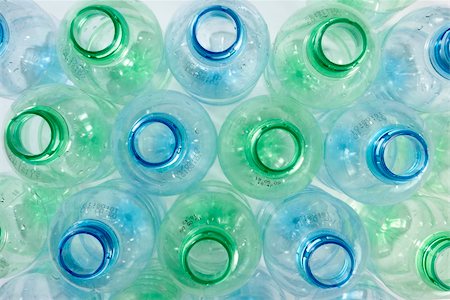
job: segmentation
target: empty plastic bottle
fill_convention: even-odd
[[[379,48],[371,28],[357,12],[350,8],[336,3],[324,3],[301,10],[289,18],[287,22],[283,25],[275,40],[274,47],[266,72],[266,81],[270,90],[278,94],[286,94],[297,100],[302,104],[317,109],[326,110],[350,104],[363,94],[372,82],[379,67]]]
[[[321,165],[323,157],[323,138],[319,126],[313,116],[307,111],[299,107],[298,103],[287,97],[278,97],[260,96],[244,102],[233,110],[224,123],[220,132],[219,159],[223,172],[233,185],[240,191],[252,197],[263,200],[282,199],[299,192],[309,184]]]
[[[246,283],[255,272],[261,256],[261,239],[258,225],[249,205],[243,197],[233,190],[231,186],[217,182],[207,182],[200,185],[185,194],[181,195],[167,213],[160,230],[158,255],[164,269],[168,270],[177,283],[186,291],[190,293],[205,296],[218,296],[226,294],[237,289]]]
[[[33,189],[19,180],[12,177],[2,175],[0,178],[0,278],[11,276],[29,267],[35,260],[40,253],[46,241],[48,222],[47,215],[41,199]]]
[[[420,111],[429,112],[437,112],[450,111],[450,7],[428,7],[416,11],[406,16],[390,29],[384,41],[381,67],[378,86],[383,89],[394,99],[402,102]]]
[[[449,227],[450,215],[450,207],[449,202],[430,197],[420,196],[392,206],[386,207],[363,206],[360,212],[370,237],[372,263],[375,271],[389,288],[406,299],[450,299],[450,231]]]
[[[263,252],[266,265],[276,282],[287,291],[300,297],[307,297],[313,299],[319,299],[333,296],[344,291],[357,282],[361,273],[365,268],[368,248],[366,234],[361,221],[355,211],[345,203],[317,189],[309,189],[295,196],[275,205],[271,204],[261,211],[261,221],[264,225],[263,242],[264,240]]]
[[[174,91],[161,91],[141,95],[124,108],[117,119],[113,135],[113,150],[117,168],[123,177],[135,183],[140,183],[151,193],[166,195],[173,195],[181,192],[199,181],[204,177],[214,161],[216,154],[216,130],[208,114],[204,108],[190,97]]]
[[[379,284],[379,279],[374,280],[372,274],[372,278],[365,273],[354,286],[348,290],[341,293],[341,294],[331,298],[333,300],[388,300],[397,300],[398,298],[393,296],[393,294],[384,287]]]
[[[422,119],[411,109],[402,104],[390,101],[384,101],[371,96],[365,103],[359,104],[347,110],[337,118],[332,129],[328,133],[325,144],[325,163],[331,182],[321,179],[327,184],[334,185],[356,201],[379,205],[391,204],[408,199],[423,185],[430,172],[430,167],[432,159],[432,147]]]
[[[72,196],[63,203],[52,226],[50,238],[50,254],[59,271],[68,282],[80,288],[104,292],[108,292],[120,290],[130,285],[138,276],[151,259],[163,209],[158,203],[148,198],[146,194],[121,181],[110,181],[99,186],[85,190]]]
[[[71,187],[80,183],[103,178],[109,175],[113,169],[110,141],[110,134],[116,111],[104,101],[92,97],[73,87],[62,85],[47,85],[26,91],[11,107],[11,116],[8,120],[5,133],[5,147],[7,156],[16,172],[26,179],[54,187]]]
[[[145,4],[138,1],[84,1],[76,5],[66,14],[60,29],[58,43],[58,53],[63,67],[70,78],[76,85],[90,93],[106,98],[116,104],[124,104],[133,98],[145,89],[158,89],[164,86],[168,81],[169,73],[164,54],[163,38],[160,26],[156,18],[152,12]]]
[[[269,31],[263,18],[254,6],[247,1],[237,0],[204,0],[190,3],[179,10],[173,18],[166,32],[166,50],[169,66],[174,76],[187,92],[202,101],[209,104],[226,104],[240,100],[250,93],[265,69],[269,57],[270,45]]]
[[[52,20],[41,8],[31,1],[17,1],[5,0],[0,2],[0,96],[14,98],[23,91],[28,88],[42,84],[56,82],[64,82],[66,79],[61,68],[60,68],[57,56],[55,43],[56,39],[55,34],[56,27]]]

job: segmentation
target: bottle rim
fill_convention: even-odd
[[[190,39],[193,49],[201,56],[209,60],[220,61],[234,56],[242,48],[244,41],[244,32],[245,30],[244,23],[238,14],[232,9],[228,7],[220,5],[214,5],[205,8],[195,15],[191,24],[189,32],[188,40]],[[198,39],[197,33],[198,29],[202,22],[202,19],[211,14],[223,16],[232,20],[235,25],[236,37],[232,44],[226,49],[222,51],[212,51],[205,48]]]
[[[0,55],[1,55],[5,52],[7,47],[9,43],[9,28],[7,23],[5,19],[1,13],[0,14]]]
[[[66,122],[63,116],[58,112],[50,107],[42,106],[37,106],[24,111],[23,111],[11,119],[7,125],[6,134],[6,143],[8,148],[15,156],[24,161],[31,164],[46,164],[56,159],[64,151],[65,151],[69,143],[69,130]],[[25,124],[33,117],[40,117],[50,127],[50,140],[46,148],[41,153],[33,154],[26,150],[22,142],[21,134]]]
[[[448,80],[450,80],[450,23],[448,23],[436,32],[436,33],[430,42],[429,51],[429,55],[431,63],[433,67],[439,75],[443,77]]]

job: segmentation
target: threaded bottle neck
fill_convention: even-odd
[[[9,29],[6,21],[2,15],[0,13],[0,55],[2,55],[6,50],[9,40]]]
[[[450,274],[449,270],[450,262],[450,231],[436,233],[430,236],[426,239],[417,253],[416,262],[417,269],[422,279],[431,287],[438,290],[450,291]]]
[[[432,39],[429,46],[429,54],[431,62],[435,70],[443,77],[448,80],[450,80],[450,23],[439,30]]]

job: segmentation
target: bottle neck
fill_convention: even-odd
[[[66,148],[69,143],[69,132],[68,127],[63,116],[55,110],[49,107],[43,106],[37,106],[20,113],[10,120],[6,130],[6,143],[8,148],[15,156],[28,163],[33,164],[45,164],[50,162],[57,158]],[[36,135],[32,133],[33,126],[40,127]],[[30,145],[30,139],[36,139],[34,145]],[[46,134],[44,131],[44,126],[48,129]],[[31,150],[37,146],[38,150]],[[36,121],[40,124],[32,123]],[[49,134],[49,137],[44,136]]]
[[[373,175],[385,182],[395,184],[408,182],[418,177],[426,171],[429,163],[429,154],[428,145],[425,139],[420,133],[405,127],[389,127],[381,129],[370,142],[367,148],[367,160],[368,166]]]
[[[9,40],[9,29],[6,21],[2,15],[0,13],[0,55],[2,55],[6,50]]]
[[[342,287],[352,278],[356,269],[356,260],[353,249],[348,242],[333,232],[323,231],[315,234],[304,241],[300,244],[297,250],[297,264],[300,274],[307,282],[316,287],[324,289]]]
[[[237,266],[239,257],[237,246],[233,238],[224,230],[211,226],[205,226],[192,231],[186,236],[180,249],[180,258],[183,269],[193,281],[203,285],[212,285],[217,284],[227,279]]]
[[[212,61],[221,61],[235,56],[242,48],[244,43],[245,31],[244,24],[239,15],[235,11],[228,7],[219,5],[213,5],[202,10],[196,14],[191,24],[188,35],[188,41],[191,41],[191,45],[194,51],[203,58]]]
[[[116,261],[119,251],[119,243],[117,237],[112,229],[104,223],[96,220],[87,219],[76,223],[67,230],[62,237],[59,243],[57,261],[60,267],[63,271],[76,278],[83,279],[91,279],[101,275]]]
[[[431,62],[436,72],[446,79],[450,81],[450,23],[449,23],[438,31],[433,38],[430,43],[429,48],[429,54]]]
[[[185,128],[177,119],[170,115],[165,113],[152,113],[141,118],[134,124],[129,134],[128,139],[129,151],[135,160],[140,164],[147,168],[158,169],[168,169],[178,164],[183,158],[187,151],[186,132]]]
[[[416,262],[417,269],[422,279],[431,287],[438,290],[450,291],[450,274],[449,270],[450,256],[450,231],[439,232],[428,237],[422,245],[417,253]]]
[[[367,34],[363,27],[356,22],[346,18],[333,18],[325,21],[315,27],[312,31],[307,44],[307,55],[312,66],[320,73],[326,76],[336,78],[345,77],[361,63],[365,57],[367,52],[368,42]]]
[[[249,162],[257,169],[264,173],[278,177],[286,175],[296,171],[303,164],[303,155],[305,151],[305,139],[297,127],[291,123],[280,119],[271,119],[262,122],[250,130],[247,138],[246,151],[246,155]]]
[[[111,63],[118,59],[124,52],[127,48],[129,43],[129,30],[127,22],[121,13],[112,7],[103,5],[91,5],[80,10],[72,21],[70,27],[69,39],[73,44],[76,51],[85,58],[97,63]]]

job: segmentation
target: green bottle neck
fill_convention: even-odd
[[[6,144],[11,153],[23,161],[32,164],[45,164],[50,162],[57,158],[61,153],[65,151],[69,143],[69,132],[67,124],[62,115],[50,107],[42,106],[37,106],[20,113],[10,120],[6,130]],[[49,140],[44,149],[36,153],[32,151],[25,145],[27,141],[23,140],[25,135],[36,140],[38,144],[42,142],[42,127],[37,137],[32,137],[30,133],[25,131],[31,130],[28,123],[34,118],[41,119],[41,125],[46,124],[49,129]]]
[[[423,280],[434,289],[446,291],[450,291],[450,274],[449,270],[450,262],[450,231],[439,232],[428,237],[423,244],[417,253],[416,262],[418,272]]]
[[[320,73],[328,77],[339,78],[346,76],[361,63],[367,53],[368,43],[367,34],[361,25],[347,18],[331,18],[320,24],[313,29],[307,44],[307,55],[312,66]]]
[[[70,27],[69,39],[73,44],[76,51],[83,57],[97,63],[110,63],[122,56],[129,44],[129,30],[127,22],[121,13],[115,9],[111,7],[103,5],[91,5],[80,10],[72,21]]]

